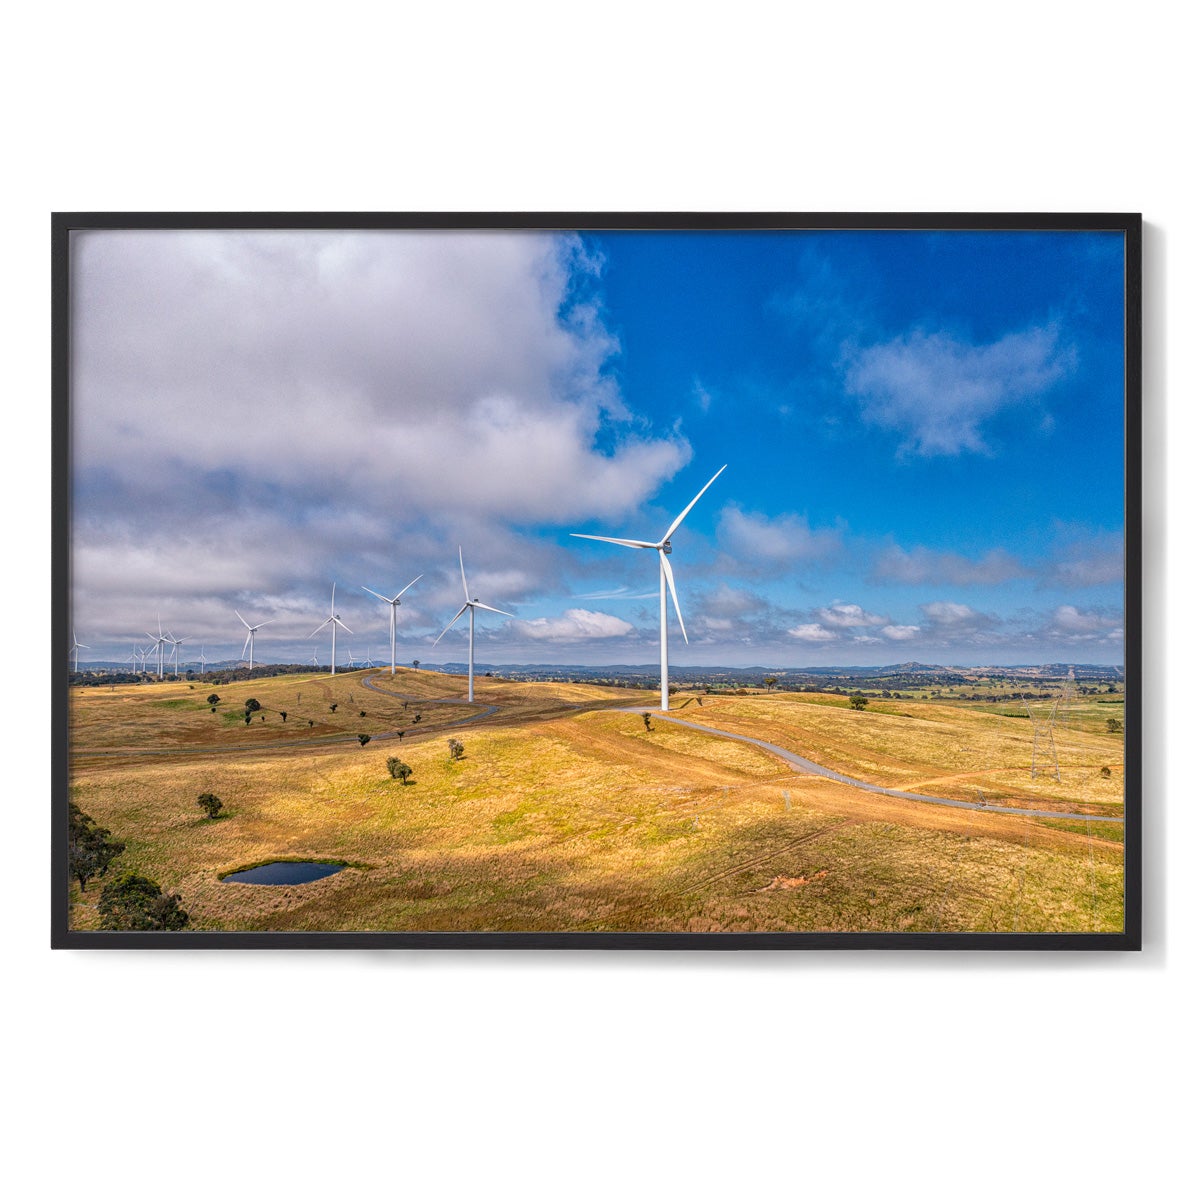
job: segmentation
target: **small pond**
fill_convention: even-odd
[[[223,882],[229,882],[264,885],[292,885],[309,883],[336,873],[344,869],[344,864],[313,862],[297,862],[277,861],[227,875],[223,878]]]

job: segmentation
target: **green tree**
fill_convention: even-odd
[[[220,700],[218,693],[212,692],[207,698],[206,702],[210,705],[216,705]]]
[[[357,735],[360,746],[365,746],[371,739],[371,735],[365,733],[361,733]]]
[[[454,738],[448,739],[448,745],[451,759],[456,761],[462,758],[465,752],[465,748],[462,742]]]
[[[413,772],[413,768],[396,757],[389,757],[387,760],[387,768],[392,778],[397,778],[401,780],[403,784],[407,784],[409,778]]]
[[[330,703],[329,709],[331,713],[335,713],[337,709],[337,703]]]
[[[769,692],[778,684],[778,678],[773,676],[764,676],[763,683]]]
[[[649,732],[651,728],[651,718],[649,712],[644,712],[641,714],[645,728]]]
[[[287,717],[287,712],[281,710],[280,714],[283,722],[286,723]]]
[[[99,899],[98,908],[102,929],[134,931],[183,929],[189,922],[189,916],[180,904],[181,898],[178,894],[164,893],[155,881],[134,873],[126,873],[105,886]]]
[[[245,711],[251,713],[259,711],[262,707],[259,701],[254,698],[248,698],[244,704]]]
[[[868,698],[860,693],[856,693],[850,696],[850,706],[856,711],[862,711],[868,706]]]
[[[1108,732],[1113,733],[1122,731],[1123,727],[1122,721],[1116,718],[1108,718],[1106,722],[1106,727]]]
[[[414,659],[412,662],[412,667],[415,669],[419,668],[420,660]]]
[[[111,863],[125,848],[124,843],[113,840],[109,829],[98,826],[93,819],[72,802],[69,807],[68,856],[69,874],[79,882],[81,891],[85,891],[88,882],[91,878],[104,875]]]
[[[207,815],[211,819],[215,819],[223,806],[222,801],[215,795],[209,792],[198,795],[197,804],[204,809]]]

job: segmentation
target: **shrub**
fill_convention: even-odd
[[[365,710],[360,710],[358,714],[360,718],[365,718],[366,714],[367,715]]]
[[[281,710],[280,714],[283,722],[286,723],[287,717],[287,712]]]
[[[328,710],[332,713],[335,713],[337,709],[337,703],[331,703]]]
[[[448,745],[451,759],[457,761],[465,754],[465,746],[458,739],[452,738],[448,740]]]
[[[651,730],[651,718],[649,712],[644,712],[641,714],[645,728],[647,731]]]
[[[98,905],[102,928],[110,930],[177,930],[186,927],[190,917],[180,904],[181,897],[177,894],[164,894],[156,882],[139,874],[127,873],[104,887]]]
[[[204,809],[210,819],[215,819],[218,813],[223,806],[222,801],[212,793],[207,792],[199,795],[197,801],[198,805]]]
[[[1100,769],[1100,776],[1106,779],[1110,778],[1112,773],[1110,768],[1107,766],[1105,766]]]
[[[246,711],[251,713],[259,711],[261,708],[261,703],[254,698],[248,698],[245,702],[244,706]]]
[[[1121,720],[1114,718],[1108,718],[1106,722],[1106,728],[1108,732],[1121,732],[1123,727]]]
[[[862,711],[867,707],[868,703],[867,697],[856,693],[850,697],[849,703],[852,709],[856,711]]]
[[[371,736],[365,733],[361,733],[357,735],[360,746],[365,746],[371,740]]]
[[[422,718],[422,713],[416,713],[413,717],[413,723],[419,723]]]
[[[211,705],[216,705],[221,700],[218,694],[214,692],[207,697],[207,703]]]
[[[244,715],[244,722],[247,727],[250,723],[252,718],[252,713],[246,712]]]
[[[387,768],[392,778],[399,779],[406,785],[413,771],[411,767],[394,756],[387,759]]]

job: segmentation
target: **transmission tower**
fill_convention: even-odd
[[[1031,779],[1037,779],[1040,764],[1043,774],[1053,774],[1055,780],[1061,782],[1053,730],[1056,714],[1061,697],[1054,700],[1051,706],[1048,718],[1042,719],[1035,715],[1023,696],[1022,702],[1029,717],[1033,731],[1033,745],[1031,767]]]

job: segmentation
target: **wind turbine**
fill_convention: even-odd
[[[348,666],[352,672],[355,668],[355,662],[352,650],[348,648],[347,650]]]
[[[202,673],[206,673],[207,669],[207,661],[205,655],[205,647],[202,645],[201,651],[199,656],[199,660],[201,664]]]
[[[423,576],[419,575],[404,588],[390,599],[361,584],[363,590],[390,605],[391,668],[391,674],[395,675],[396,665],[395,647],[396,643],[396,612],[401,596]]]
[[[248,631],[248,635],[243,647],[243,659],[245,655],[246,648],[249,647],[249,668],[252,669],[254,665],[254,637],[257,630],[267,623],[271,623],[272,619],[260,623],[251,627],[236,609],[235,614]]]
[[[331,629],[331,652],[330,675],[336,674],[336,630],[339,625],[348,633],[353,633],[341,620],[335,609],[336,581],[331,592],[331,615],[317,627],[309,637],[315,637],[327,624]]]
[[[671,553],[671,537],[704,493],[726,468],[727,464],[721,467],[672,523],[659,541],[654,542],[575,533],[571,536],[612,543],[633,548],[653,549],[657,551],[660,565],[660,656],[661,678],[661,711],[668,712],[668,656],[666,595],[669,588],[686,645],[688,640],[679,605],[672,571],[668,557]]]
[[[152,645],[150,648],[150,652],[157,650],[158,660],[158,675],[160,679],[163,677],[163,648],[168,640],[163,634],[161,626],[161,619],[159,616],[158,620],[159,632],[157,636],[153,633],[147,632],[147,636],[151,639]]]
[[[179,663],[178,656],[179,648],[187,639],[175,639],[169,630],[166,635],[167,640],[172,646],[172,655],[174,663],[174,672],[177,676],[179,672]]]
[[[78,649],[89,649],[90,647],[78,642],[73,629],[72,634],[72,643],[71,651],[74,657],[74,673],[78,674]]]
[[[471,597],[467,585],[461,547],[459,549],[460,569],[466,602],[458,611],[452,620],[433,643],[435,646],[465,612],[469,611],[468,702],[473,702],[474,653],[474,628],[476,608],[511,617],[513,614],[489,606]]]

